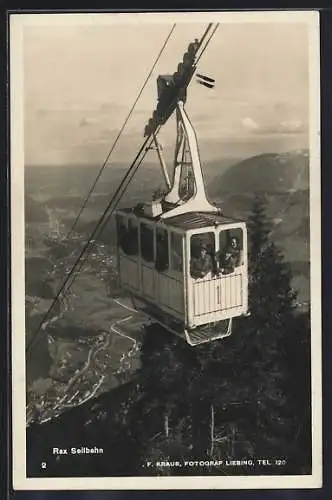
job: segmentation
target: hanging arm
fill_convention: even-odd
[[[162,219],[188,212],[218,212],[217,208],[209,202],[207,198],[201,165],[197,140],[195,131],[185,111],[183,102],[179,101],[176,108],[177,130],[177,137],[174,167],[173,183],[170,191],[165,197],[165,201],[169,203],[179,205],[162,215]],[[183,155],[182,148],[187,148],[188,155],[190,159],[190,165],[192,169],[195,186],[193,195],[186,201],[180,198],[180,181],[182,168],[188,163],[184,159],[186,155]]]
[[[162,153],[161,147],[159,142],[155,133],[153,133],[153,138],[156,149],[160,163],[162,170],[165,182],[168,190],[171,188],[171,184],[168,173],[167,169]]]

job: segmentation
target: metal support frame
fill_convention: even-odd
[[[160,144],[155,133],[154,132],[153,137],[153,138],[156,149],[160,163],[162,170],[167,189],[171,189],[171,184],[168,173],[165,161],[164,160],[162,153],[162,149]]]
[[[218,212],[218,209],[208,201],[206,193],[200,160],[198,145],[195,131],[184,108],[184,102],[178,101],[176,109],[177,135],[175,151],[173,179],[172,186],[170,190],[164,199],[168,203],[176,205],[176,207],[162,214],[160,218],[167,218],[189,212]],[[182,169],[190,164],[193,173],[194,185],[194,192],[188,200],[184,200],[180,195],[180,185]],[[190,159],[188,162],[188,155]]]
[[[204,333],[199,336],[201,338],[194,338],[190,334],[190,333],[186,328],[184,331],[185,337],[188,344],[192,346],[195,346],[214,341],[226,338],[232,334],[232,322],[233,318],[231,318],[225,321],[229,322],[227,324],[227,329],[225,333],[221,332],[211,336],[208,335],[204,336]],[[198,333],[199,331],[199,326],[198,328]]]

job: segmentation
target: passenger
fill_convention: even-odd
[[[241,251],[238,237],[232,237],[230,241],[224,250],[224,251],[220,256],[220,267],[222,274],[229,274],[233,272],[235,268],[239,266],[241,262]]]
[[[206,245],[200,244],[199,254],[197,257],[194,255],[191,260],[190,267],[191,276],[196,279],[205,277],[209,272],[212,272],[213,268],[212,258],[208,252]],[[193,251],[192,254],[196,254]]]

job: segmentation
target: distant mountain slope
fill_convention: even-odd
[[[254,197],[259,194],[265,199],[267,215],[272,225],[276,226],[275,238],[283,243],[288,236],[292,240],[309,241],[309,215],[310,211],[309,194],[309,155],[308,150],[298,150],[281,154],[264,154],[247,159],[232,166],[222,175],[216,177],[213,182],[208,185],[209,198],[217,203],[228,216],[242,219],[246,219],[250,213],[252,208]],[[295,255],[291,260],[298,260]]]
[[[294,278],[293,286],[299,291],[299,302],[305,302],[309,300],[309,259],[310,253],[309,242],[310,238],[309,227],[310,208],[309,187],[309,155],[308,150],[300,150],[281,154],[264,154],[247,159],[232,166],[222,174],[217,176],[208,186],[209,198],[217,203],[227,216],[246,220],[251,212],[255,195],[261,195],[265,198],[267,216],[273,229],[272,236],[274,240],[282,249],[285,259],[291,264]]]
[[[249,158],[230,167],[226,172],[215,178],[212,186],[210,186],[209,192],[210,196],[214,197],[226,192],[233,195],[238,193],[245,194],[251,194],[261,192],[269,193],[280,192],[285,192],[293,189],[298,190],[308,189],[309,185],[309,154],[308,150],[299,150],[280,154],[264,154]]]

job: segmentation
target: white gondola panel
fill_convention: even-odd
[[[141,290],[143,294],[143,296],[151,300],[152,299],[154,303],[155,301],[156,296],[155,289],[156,291],[155,282],[155,271],[153,267],[150,267],[146,265],[142,264],[141,269]]]
[[[193,293],[194,317],[198,317],[211,315],[211,320],[217,320],[221,312],[225,314],[228,310],[230,316],[233,316],[232,312],[243,306],[242,300],[243,294],[243,280],[242,273],[238,273],[225,276],[216,277],[208,279],[198,280],[193,283],[194,295]]]
[[[156,298],[158,302],[161,306],[165,306],[171,310],[180,314],[183,314],[184,310],[184,299],[183,282],[167,275],[156,272],[155,280],[156,284]]]
[[[130,288],[135,290],[139,290],[139,265],[137,259],[122,255],[119,255],[119,261],[120,279],[121,283],[125,286],[129,286]]]

